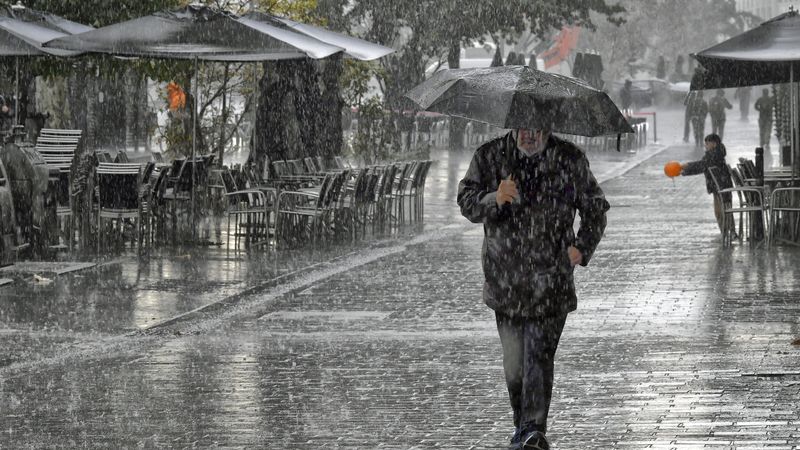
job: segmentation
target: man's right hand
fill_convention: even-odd
[[[507,179],[502,179],[496,193],[496,201],[498,206],[501,206],[506,203],[511,203],[514,199],[519,197],[519,195],[516,184],[513,179],[511,174]]]

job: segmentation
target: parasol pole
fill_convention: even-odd
[[[794,182],[796,171],[795,157],[796,149],[796,136],[795,136],[797,125],[797,121],[796,88],[794,80],[794,62],[790,62],[790,67],[790,117],[791,125],[790,129],[791,135],[791,153],[792,175],[792,182]]]
[[[15,88],[14,107],[15,115],[14,122],[14,126],[19,125],[19,115],[18,111],[20,94],[19,89],[19,58],[17,55],[15,58],[16,73],[15,76]],[[12,135],[13,133],[13,126],[12,128]]]
[[[195,234],[195,179],[195,169],[196,141],[198,113],[199,100],[198,97],[198,86],[199,82],[198,71],[198,57],[194,56],[194,84],[193,88],[194,94],[193,116],[192,133],[191,170],[190,208],[190,225],[192,232],[192,241],[194,240]]]
[[[253,64],[253,90],[252,113],[252,146],[250,150],[250,161],[254,161],[254,157],[256,156],[257,140],[257,134],[256,127],[257,117],[258,95],[258,79],[257,74],[258,68],[258,64],[257,62]]]

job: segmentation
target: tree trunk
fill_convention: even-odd
[[[134,70],[129,68],[125,72],[122,78],[124,86],[125,109],[124,122],[125,123],[124,130],[125,130],[124,149],[131,147],[138,151],[138,143],[136,139],[135,129],[136,115],[136,96],[138,92],[137,85],[138,77]]]
[[[259,99],[256,114],[256,130],[257,136],[255,149],[251,153],[247,164],[255,164],[259,171],[271,161],[282,159],[291,159],[293,141],[298,129],[292,92],[294,74],[289,61],[269,61],[264,63],[264,74],[259,82]]]
[[[328,164],[334,157],[342,155],[343,141],[343,132],[342,117],[344,106],[344,102],[341,96],[340,79],[343,72],[343,59],[341,53],[325,59],[322,63],[322,77],[324,89],[321,96],[321,104],[317,110],[319,114],[317,119],[320,125],[320,145],[322,156]]]
[[[223,162],[226,139],[226,129],[228,118],[227,95],[227,87],[229,79],[229,64],[226,63],[224,67],[222,101],[222,106],[219,137],[217,145],[217,150],[218,158],[217,165],[222,168]]]
[[[323,127],[320,119],[322,115],[319,110],[329,106],[321,104],[320,78],[318,74],[317,64],[306,58],[292,62],[296,67],[295,74],[296,92],[296,120],[299,126],[299,142],[295,149],[293,158],[313,157],[320,154]]]
[[[451,117],[450,119],[449,142],[449,148],[452,150],[460,150],[465,148],[464,135],[466,127],[467,121],[461,118]],[[460,54],[461,44],[457,40],[451,43],[448,54],[448,64],[450,69],[460,68]]]
[[[84,138],[84,142],[88,149],[97,149],[96,128],[95,124],[96,122],[95,106],[97,78],[93,76],[90,76],[85,79],[85,83],[80,83],[84,87],[85,97],[85,113],[82,126]]]
[[[145,151],[150,152],[149,139],[148,116],[150,111],[148,99],[148,78],[140,73],[138,80],[138,85],[136,103],[137,103],[136,124],[136,138],[142,145]]]

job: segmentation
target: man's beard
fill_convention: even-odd
[[[531,145],[523,147],[518,146],[521,152],[525,155],[529,157],[533,156],[543,151],[546,147],[548,139],[547,140],[548,136],[543,136],[539,142],[535,139],[531,139]]]

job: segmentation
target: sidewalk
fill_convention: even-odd
[[[0,316],[0,403],[3,407],[0,448],[78,447],[417,448],[506,448],[511,423],[493,315],[481,302],[481,227],[461,220],[454,203],[455,185],[466,169],[469,155],[452,155],[435,166],[426,191],[426,226],[412,237],[376,243],[230,301],[148,329],[135,317],[184,302],[163,317],[203,302],[193,284],[203,277],[229,280],[218,288],[238,292],[258,284],[265,262],[152,263],[140,279],[150,279],[149,295],[123,265],[110,264],[101,281],[70,281],[58,286],[68,292],[48,301],[49,296],[17,298]],[[698,157],[694,148],[676,145],[650,148],[651,157],[619,177],[607,166],[632,163],[615,155],[591,155],[593,171],[607,174],[603,187],[612,206],[607,233],[590,266],[577,272],[579,309],[569,317],[559,350],[549,433],[555,449],[662,448],[800,448],[800,350],[788,344],[800,333],[797,249],[752,250],[745,245],[723,250],[702,176],[671,181],[663,176],[663,162]],[[56,309],[54,317],[39,317],[49,306]],[[209,272],[227,266],[226,276]],[[737,143],[731,153],[748,151]],[[9,348],[21,354],[9,357]]]

